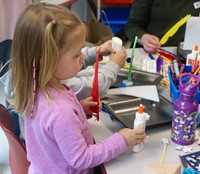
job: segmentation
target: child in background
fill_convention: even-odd
[[[80,71],[84,57],[81,51],[85,41],[86,31],[84,25],[74,13],[64,8],[57,6],[39,3],[30,5],[20,17],[16,25],[11,52],[11,82],[15,89],[15,94],[13,98],[10,102],[18,114],[25,113],[25,136],[27,152],[27,156],[30,163],[29,174],[41,173],[62,174],[77,174],[75,173],[87,174],[92,173],[94,167],[104,162],[108,161],[122,153],[129,148],[144,141],[145,135],[144,130],[138,129],[135,130],[127,128],[123,129],[97,144],[93,144],[93,138],[87,120],[86,115],[91,116],[90,108],[98,103],[86,100],[88,103],[87,107],[82,107],[73,91],[67,86],[63,84],[59,81],[73,77]],[[123,50],[112,56],[125,56],[125,51]]]
[[[110,56],[110,61],[106,63],[106,64],[99,67],[98,75],[99,87],[99,95],[101,98],[115,81],[116,81],[117,75],[119,71],[124,65],[126,58],[126,56],[119,56],[122,54],[118,54],[114,55]],[[67,80],[62,81],[62,83],[64,83],[71,87],[76,94],[78,100],[81,100],[86,98],[90,96],[91,94],[92,87],[94,75],[94,70],[91,66],[86,69],[82,70],[74,77]],[[83,54],[87,57],[86,58],[83,63],[83,67],[85,68],[89,65],[93,65],[95,63],[96,57],[96,52],[99,48],[100,46],[100,55],[102,56],[106,56],[111,54],[115,52],[112,47],[112,41],[110,40],[98,47],[94,47],[90,48],[86,47],[82,49]]]
[[[99,48],[101,48],[100,51],[100,56],[99,61],[101,61],[103,56],[107,56],[111,54],[111,53],[115,53],[114,49],[112,47],[112,40],[109,40],[105,42],[99,46],[87,47],[82,48],[82,53],[85,55],[86,59],[84,60],[82,69],[84,69],[88,67],[90,65],[94,65],[94,64],[96,61],[96,55]]]

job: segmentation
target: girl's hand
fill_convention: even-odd
[[[126,143],[128,147],[132,147],[133,146],[141,143],[145,141],[144,140],[146,136],[144,129],[133,129],[125,128],[119,131],[119,132],[123,137],[126,142]]]
[[[93,107],[98,105],[99,103],[99,111],[100,111],[102,107],[102,104],[99,98],[99,102],[94,102],[92,97],[90,97],[85,99],[80,101],[81,104],[83,108],[88,119],[92,117],[94,114],[91,109]]]
[[[109,40],[105,42],[101,45],[96,48],[97,51],[100,47],[101,49],[100,50],[100,54],[101,56],[105,56],[110,55],[110,54],[115,52],[113,48],[112,47],[112,40]]]

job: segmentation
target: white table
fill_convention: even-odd
[[[145,148],[141,152],[137,153],[133,153],[131,148],[127,151],[111,161],[104,164],[107,174],[123,174],[121,173],[130,174],[142,174],[143,172],[144,165],[152,163],[160,163],[161,157],[164,147],[165,146],[161,143],[161,139],[165,137],[170,140],[171,128],[171,125],[170,125],[152,129],[146,131],[146,133],[150,138],[145,140]],[[115,132],[120,130],[123,126],[121,123],[115,120],[111,121],[109,114],[100,111],[100,121],[95,121],[95,119],[90,119],[89,121],[96,143],[106,138],[111,135]],[[176,150],[176,146],[179,146],[171,141],[170,141],[170,145],[168,145],[166,154],[164,159],[164,163],[177,164],[181,164],[180,160],[179,155],[184,155],[184,152]],[[163,88],[158,88],[159,94],[165,97],[169,100],[171,100],[169,93],[169,89]],[[148,55],[141,49],[135,49],[135,56],[139,56],[139,57],[148,59]],[[192,145],[188,146],[193,148],[193,152],[200,150],[200,145],[199,147],[196,142]],[[175,53],[176,49],[173,47],[167,49]],[[130,49],[126,51],[128,55],[132,52]]]
[[[159,163],[160,161],[164,146],[161,142],[161,138],[167,137],[170,141],[171,125],[166,126],[145,131],[149,138],[145,140],[145,148],[141,152],[137,153],[133,153],[131,148],[127,151],[111,161],[104,164],[107,174],[123,174],[121,173],[130,174],[142,174],[143,172],[144,165],[152,163]],[[100,115],[100,121],[95,121],[94,119],[90,119],[89,121],[96,143],[106,138],[111,135],[115,132],[120,130],[123,126],[118,121],[114,120],[112,121],[107,113],[101,112]],[[184,155],[184,151],[179,151],[175,149],[177,145],[171,141],[169,146],[168,144],[167,150],[164,161],[166,163],[181,164],[180,160],[179,155]],[[193,152],[200,150],[199,146],[195,143],[187,147],[193,147]]]

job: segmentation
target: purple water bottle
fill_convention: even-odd
[[[180,95],[176,102],[174,104],[174,111],[173,116],[172,127],[171,140],[177,144],[184,145],[188,145],[193,144],[195,136],[196,124],[197,123],[198,105],[197,101],[195,100],[195,96],[199,86],[199,77],[195,75],[191,74],[185,74],[180,77],[179,81],[179,85]],[[185,83],[182,82],[186,81],[185,82]]]

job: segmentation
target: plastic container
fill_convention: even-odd
[[[123,46],[123,43],[121,39],[117,37],[113,37],[112,40],[112,48],[117,52],[121,50],[122,50]]]
[[[175,101],[179,98],[180,94],[180,92],[178,88],[176,87],[179,86],[179,78],[176,78],[176,86],[173,81],[170,67],[168,67],[168,75],[170,83],[170,95],[172,99],[172,102],[175,103]],[[195,98],[199,104],[200,102],[200,90],[198,90],[196,94]],[[190,73],[192,68],[191,66],[185,66],[185,68],[184,72],[186,72]],[[190,80],[188,79],[183,79],[186,80]]]
[[[110,25],[112,32],[115,34],[121,30],[125,25],[128,17],[129,17],[130,9],[130,7],[124,7],[118,8],[112,7],[114,8],[101,8],[101,16],[102,22],[106,25]]]

